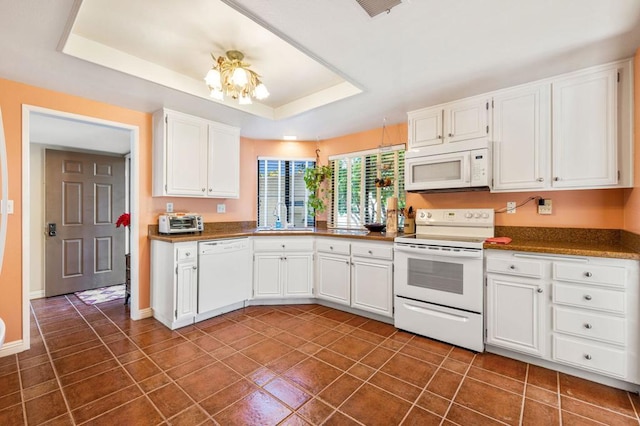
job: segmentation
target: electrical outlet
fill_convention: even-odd
[[[225,213],[226,211],[226,205],[224,204],[217,204],[217,213]]]
[[[507,214],[515,214],[516,212],[516,202],[507,202],[507,211],[506,209]]]
[[[7,200],[6,208],[3,204],[0,204],[0,212],[4,214],[13,214],[14,212],[14,204],[13,200]],[[2,202],[0,199],[0,203]]]
[[[166,212],[168,213],[172,213],[174,208],[174,206],[172,202],[168,202],[167,204],[166,202]]]
[[[543,215],[551,215],[552,213],[552,200],[550,199],[544,199],[540,201],[538,205],[538,214]]]

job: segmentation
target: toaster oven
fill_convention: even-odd
[[[194,213],[167,213],[159,216],[158,225],[159,233],[166,234],[193,233],[198,232],[202,232],[204,228],[202,216]]]

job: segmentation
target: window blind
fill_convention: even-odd
[[[397,145],[381,150],[366,151],[330,157],[329,164],[333,168],[332,191],[332,197],[328,217],[329,226],[337,228],[362,228],[365,223],[386,222],[386,206],[387,198],[393,196],[398,197],[398,208],[405,208],[404,169],[404,145]]]
[[[307,167],[315,167],[315,160],[309,159],[283,159],[259,157],[258,162],[257,227],[274,227],[278,216],[284,227],[285,222],[296,227],[315,226],[315,217],[309,214],[307,205],[308,193],[304,181],[304,173]]]

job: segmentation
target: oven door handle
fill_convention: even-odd
[[[418,254],[424,256],[462,258],[483,258],[482,250],[462,249],[459,251],[437,249],[419,248],[414,246],[398,245],[394,245],[394,251],[412,254]]]
[[[423,307],[412,305],[406,302],[402,303],[406,309],[414,311],[419,313],[442,318],[455,321],[462,322],[468,322],[469,318],[464,316],[447,313]]]

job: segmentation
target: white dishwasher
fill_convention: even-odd
[[[198,242],[198,306],[196,321],[205,319],[243,307],[250,296],[252,281],[252,262],[250,249],[249,238],[241,238]]]

